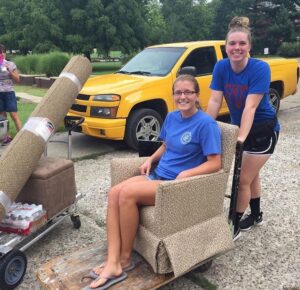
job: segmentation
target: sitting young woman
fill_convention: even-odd
[[[105,289],[127,278],[127,271],[134,267],[131,256],[135,237],[139,222],[139,206],[144,205],[150,206],[155,204],[155,194],[160,183],[167,180],[179,179],[216,172],[221,169],[221,135],[220,130],[216,122],[199,108],[199,86],[195,78],[190,75],[180,75],[175,81],[173,87],[173,97],[178,109],[168,114],[162,127],[160,137],[163,142],[159,149],[142,164],[140,168],[141,175],[130,178],[116,185],[109,190],[108,197],[107,226],[108,253],[106,262],[92,270],[90,275],[96,278],[86,289]],[[157,167],[153,168],[153,164],[158,163]]]

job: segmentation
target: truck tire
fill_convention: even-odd
[[[275,89],[274,88],[270,88],[269,90],[270,102],[276,113],[277,114],[280,107],[280,96],[279,92]]]
[[[154,141],[158,139],[161,128],[163,122],[162,118],[159,113],[151,109],[139,109],[132,112],[129,117],[126,126],[125,141],[129,147],[133,148],[134,150],[138,150],[138,140]]]

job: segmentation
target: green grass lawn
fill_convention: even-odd
[[[18,113],[22,123],[23,126],[35,108],[37,104],[30,103],[18,102]],[[6,115],[8,115],[7,117],[9,121],[9,131],[11,136],[13,137],[17,134],[14,123],[10,117],[9,113]]]
[[[37,105],[38,104],[32,103],[28,103],[20,101],[19,100],[17,104],[18,108],[18,114],[21,120],[22,124],[23,125],[24,125],[33,111]],[[9,132],[12,137],[14,137],[17,133],[14,123],[9,114],[8,112],[7,117],[8,121],[9,119]],[[57,129],[58,132],[62,132],[65,131],[64,125],[62,123]]]
[[[46,94],[47,90],[48,89],[42,88],[41,88],[34,86],[18,85],[14,85],[14,87],[15,91],[17,96],[18,94],[16,93],[20,92],[27,93],[31,95],[36,96],[42,97]]]

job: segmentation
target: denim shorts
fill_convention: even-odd
[[[10,91],[12,92],[0,92],[0,112],[17,112],[17,101],[16,96],[14,91]]]
[[[169,180],[173,180],[171,179],[165,178],[158,175],[155,170],[151,170],[150,174],[148,175],[149,176],[145,175],[148,180],[166,180],[164,181]]]

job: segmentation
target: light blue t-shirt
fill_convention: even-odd
[[[167,179],[175,179],[179,173],[185,170],[193,168],[207,161],[207,156],[214,154],[221,154],[221,132],[215,120],[201,110],[200,110],[189,118],[182,118],[180,111],[174,111],[168,114],[161,129],[160,138],[166,143],[166,150],[160,160],[155,172],[160,176]]]
[[[244,70],[239,73],[235,73],[232,69],[230,64],[230,60],[227,58],[217,62],[214,68],[213,76],[210,88],[214,90],[222,91],[229,109],[232,123],[236,125],[240,126],[241,118],[245,105],[246,99],[249,94],[263,94],[263,97],[256,110],[254,118],[254,123],[258,123],[275,117],[276,113],[273,107],[271,106],[268,93],[269,93],[270,81],[270,67],[266,62],[253,58],[249,58],[247,65]],[[280,130],[278,122],[275,127],[276,132]]]

